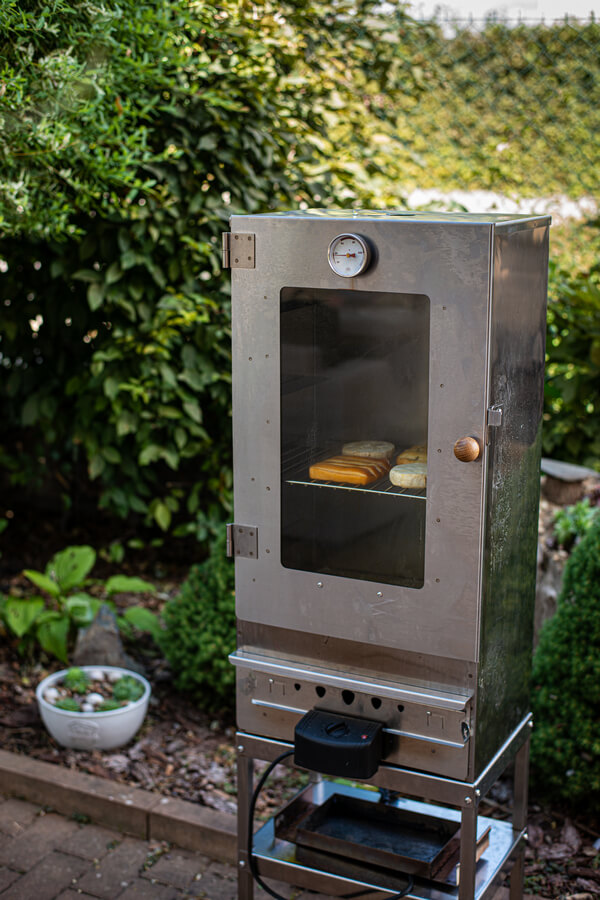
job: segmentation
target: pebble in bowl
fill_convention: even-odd
[[[147,711],[151,690],[150,685],[144,677],[127,669],[109,666],[84,666],[56,672],[42,680],[36,690],[36,697],[42,721],[53,738],[64,747],[87,750],[111,750],[122,746],[132,739],[142,724]]]

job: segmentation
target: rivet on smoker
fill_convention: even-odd
[[[323,582],[318,581],[316,586],[319,588],[322,588],[323,586]]]

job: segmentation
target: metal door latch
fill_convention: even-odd
[[[250,233],[234,233],[224,232],[222,235],[222,268],[246,268],[251,269],[255,268],[255,235]]]
[[[258,557],[258,530],[256,526],[240,525],[229,523],[226,527],[226,555],[229,557],[255,559]]]

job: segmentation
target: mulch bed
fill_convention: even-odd
[[[62,748],[50,737],[40,719],[35,698],[35,687],[45,675],[62,667],[59,663],[47,668],[38,663],[28,663],[16,658],[13,650],[7,645],[0,647],[0,747],[5,750],[101,777],[112,781],[179,798],[232,814],[236,811],[236,756],[234,743],[235,727],[231,714],[216,718],[204,712],[173,688],[166,665],[162,659],[144,658],[143,663],[153,691],[147,716],[141,729],[131,743],[114,751],[85,751]],[[280,765],[273,774],[257,808],[258,817],[265,818],[273,813],[285,797],[291,796],[307,779]],[[257,771],[263,767],[257,762]]]

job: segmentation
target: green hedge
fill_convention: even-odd
[[[552,263],[549,294],[545,404],[543,440],[545,453],[554,457],[590,466],[600,470],[600,262],[585,271],[566,271],[564,267]]]

